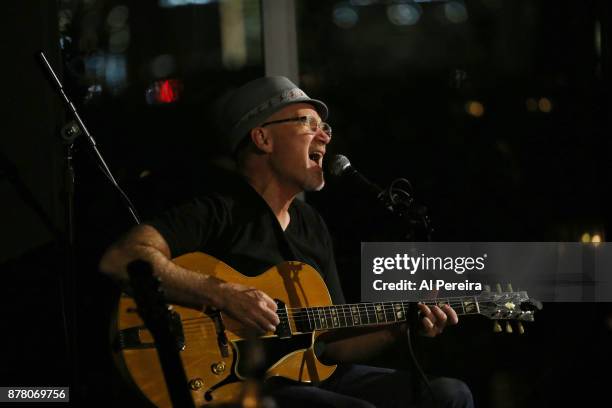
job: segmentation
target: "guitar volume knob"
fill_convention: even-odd
[[[218,375],[222,374],[225,370],[226,369],[226,365],[225,362],[221,362],[214,363],[211,367],[212,372],[217,375]]]
[[[200,389],[204,386],[204,380],[201,378],[195,378],[189,381],[189,385],[192,390],[196,391]]]

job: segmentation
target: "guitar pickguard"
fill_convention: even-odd
[[[239,340],[233,342],[237,351],[235,367],[235,372],[238,377],[242,379],[248,377],[254,366],[258,366],[266,371],[279,362],[289,354],[299,350],[307,349],[311,346],[312,338],[312,333],[292,335],[292,337],[283,339],[276,337],[269,337],[257,339],[256,343],[252,344],[247,340]],[[264,358],[263,362],[258,364],[257,359]]]

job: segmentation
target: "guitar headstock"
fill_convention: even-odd
[[[480,295],[476,297],[479,307],[479,314],[487,317],[495,321],[494,328],[494,332],[501,332],[500,320],[506,321],[506,332],[512,333],[512,330],[509,321],[513,320],[518,321],[517,325],[520,334],[524,332],[521,322],[533,322],[535,312],[542,309],[542,303],[529,297],[526,291],[513,291],[511,286],[508,284],[508,291],[502,291],[500,285],[497,285],[497,291],[493,292],[485,285],[485,290]]]

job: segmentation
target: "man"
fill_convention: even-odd
[[[312,266],[324,277],[334,303],[344,303],[331,246],[331,240],[324,222],[313,208],[294,198],[303,191],[316,191],[324,187],[323,158],[331,138],[331,128],[323,121],[327,116],[327,107],[323,102],[311,99],[285,77],[269,77],[251,81],[233,93],[224,104],[222,119],[229,149],[235,155],[240,179],[223,191],[193,201],[133,230],[107,250],[100,262],[100,269],[125,284],[127,280],[126,265],[137,258],[148,261],[162,281],[168,298],[173,302],[201,310],[208,306],[215,307],[258,332],[273,331],[279,322],[275,301],[262,291],[181,268],[170,259],[197,250],[213,255],[243,274],[256,275],[285,260],[300,260]],[[280,405],[329,406],[409,406],[416,399],[409,391],[410,375],[404,372],[343,363],[332,377],[317,387],[295,384],[284,384],[273,391]],[[401,336],[401,328],[395,326],[360,332],[328,342],[324,358],[340,362],[360,361],[393,343]],[[446,379],[431,382],[438,400],[446,406],[472,406],[471,394],[465,385],[455,380]],[[424,335],[438,335],[447,324],[457,324],[457,314],[449,307],[439,308],[420,305]]]

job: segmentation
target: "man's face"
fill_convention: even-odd
[[[324,187],[323,164],[323,158],[327,145],[332,138],[318,128],[315,133],[306,125],[299,121],[290,121],[272,124],[262,128],[270,135],[272,142],[272,149],[270,153],[270,163],[273,171],[280,181],[285,182],[301,191],[318,191]],[[270,116],[265,122],[308,116],[316,118],[317,122],[321,122],[320,117],[312,105],[305,104],[292,104]]]

